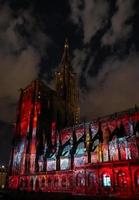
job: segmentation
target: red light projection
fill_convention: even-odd
[[[56,122],[52,122],[51,129],[51,140],[53,147],[56,143]]]
[[[65,129],[67,130],[63,130],[61,133],[61,140],[63,146],[72,136],[72,129]]]
[[[99,125],[98,127],[98,122],[93,122],[90,124],[90,128],[92,140],[94,138],[98,131]]]
[[[21,116],[21,134],[22,136],[26,136],[26,135],[29,130],[30,117],[32,106],[31,99],[25,99],[23,105],[22,103]]]
[[[12,189],[17,189],[19,185],[19,177],[17,176],[11,176],[13,177],[9,177],[9,188]]]
[[[56,122],[52,120],[50,128],[51,140],[50,145],[48,142],[47,151],[45,151],[46,147],[39,137],[43,132],[37,132],[38,128],[41,106],[39,102],[35,102],[34,106],[30,105],[34,109],[32,119],[25,118],[32,121],[32,134],[30,139],[26,138],[27,125],[23,128],[22,133],[23,138],[18,142],[16,144],[13,155],[14,159],[12,167],[14,169],[9,177],[9,189],[19,189],[28,191],[59,192],[67,192],[73,195],[89,195],[97,197],[102,196],[125,197],[139,197],[139,112],[134,111],[133,113],[121,113],[108,118],[101,119],[88,123],[81,124],[77,126],[64,129],[58,132],[56,126]],[[38,162],[36,165],[37,153],[40,148],[42,153],[39,157]],[[35,148],[38,144],[42,144],[39,148]],[[57,150],[54,152],[51,150],[53,149]],[[28,110],[28,114],[32,115]],[[30,150],[26,153],[28,148]]]
[[[80,126],[75,129],[76,137],[77,142],[83,135],[84,137],[85,131],[85,129],[83,124],[80,125]]]

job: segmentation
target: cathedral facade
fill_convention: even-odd
[[[9,173],[8,185],[10,189],[17,189],[30,191],[57,192],[63,192],[70,193],[74,195],[81,194],[79,195],[104,196],[112,195],[115,196],[139,196],[139,109],[136,107],[123,112],[117,113],[88,122],[80,123],[79,97],[76,76],[72,68],[70,63],[68,42],[66,40],[64,47],[64,52],[58,69],[55,74],[56,86],[56,90],[52,90],[39,80],[35,80],[26,88],[21,90],[20,98],[17,109],[17,118],[16,122],[15,133],[12,144]]]

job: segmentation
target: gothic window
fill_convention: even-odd
[[[103,186],[106,187],[111,187],[111,178],[109,174],[108,173],[104,173],[102,177],[103,182]]]
[[[39,172],[42,172],[43,170],[43,162],[42,161],[38,161],[39,168]]]

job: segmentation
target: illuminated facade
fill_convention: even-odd
[[[21,90],[19,102],[17,110],[17,117],[15,135],[13,141],[13,146],[11,154],[10,167],[10,173],[15,174],[19,173],[24,174],[25,172],[29,173],[33,173],[39,170],[40,166],[45,167],[40,163],[45,159],[43,154],[48,155],[50,150],[55,151],[56,145],[56,134],[55,136],[56,128],[57,123],[57,130],[60,130],[65,122],[64,117],[64,102],[57,96],[56,92],[49,88],[44,85],[44,83],[38,80],[34,80],[27,88]]]
[[[68,45],[66,41],[62,60],[58,72],[56,72],[56,92],[47,87],[41,82],[37,80],[33,81],[28,87],[21,91],[17,112],[17,117],[16,128],[11,155],[9,177],[9,189],[18,189],[30,191],[57,192],[67,192],[74,195],[81,194],[79,195],[106,196],[110,195],[117,196],[131,196],[139,195],[139,110],[136,106],[136,108],[98,119],[94,119],[92,122],[75,124],[79,119],[78,93],[75,82],[75,79],[69,64]],[[63,128],[68,124],[70,128]]]
[[[12,189],[20,188],[22,190],[32,191],[57,192],[69,192],[74,195],[78,194],[95,196],[100,195],[113,195],[117,196],[120,195],[127,196],[139,195],[139,110],[132,109],[126,112],[119,113],[115,115],[104,118],[88,123],[80,124],[70,128],[63,129],[59,132],[52,126],[50,137],[51,142],[46,145],[41,142],[42,153],[38,160],[38,156],[35,157],[38,148],[39,138],[37,140],[34,147],[33,135],[30,144],[33,144],[32,148],[28,148],[28,141],[27,137],[23,137],[24,140],[18,139],[18,151],[16,148],[15,151],[12,163],[12,170],[9,179],[9,187]],[[26,154],[24,149],[30,149],[30,155]],[[56,138],[54,147],[53,144],[53,138]],[[27,164],[28,160],[26,159],[30,159],[30,164]],[[33,130],[34,136],[35,138],[35,134]]]

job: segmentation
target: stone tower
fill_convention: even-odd
[[[70,62],[69,49],[69,45],[67,40],[65,40],[64,49],[64,50],[60,64],[58,68],[58,70],[55,74],[56,80],[56,91],[58,96],[62,98],[64,102],[65,120],[65,126],[70,126],[79,123],[80,116],[79,99],[79,90],[77,84],[77,79],[76,75],[73,71],[73,69]]]

